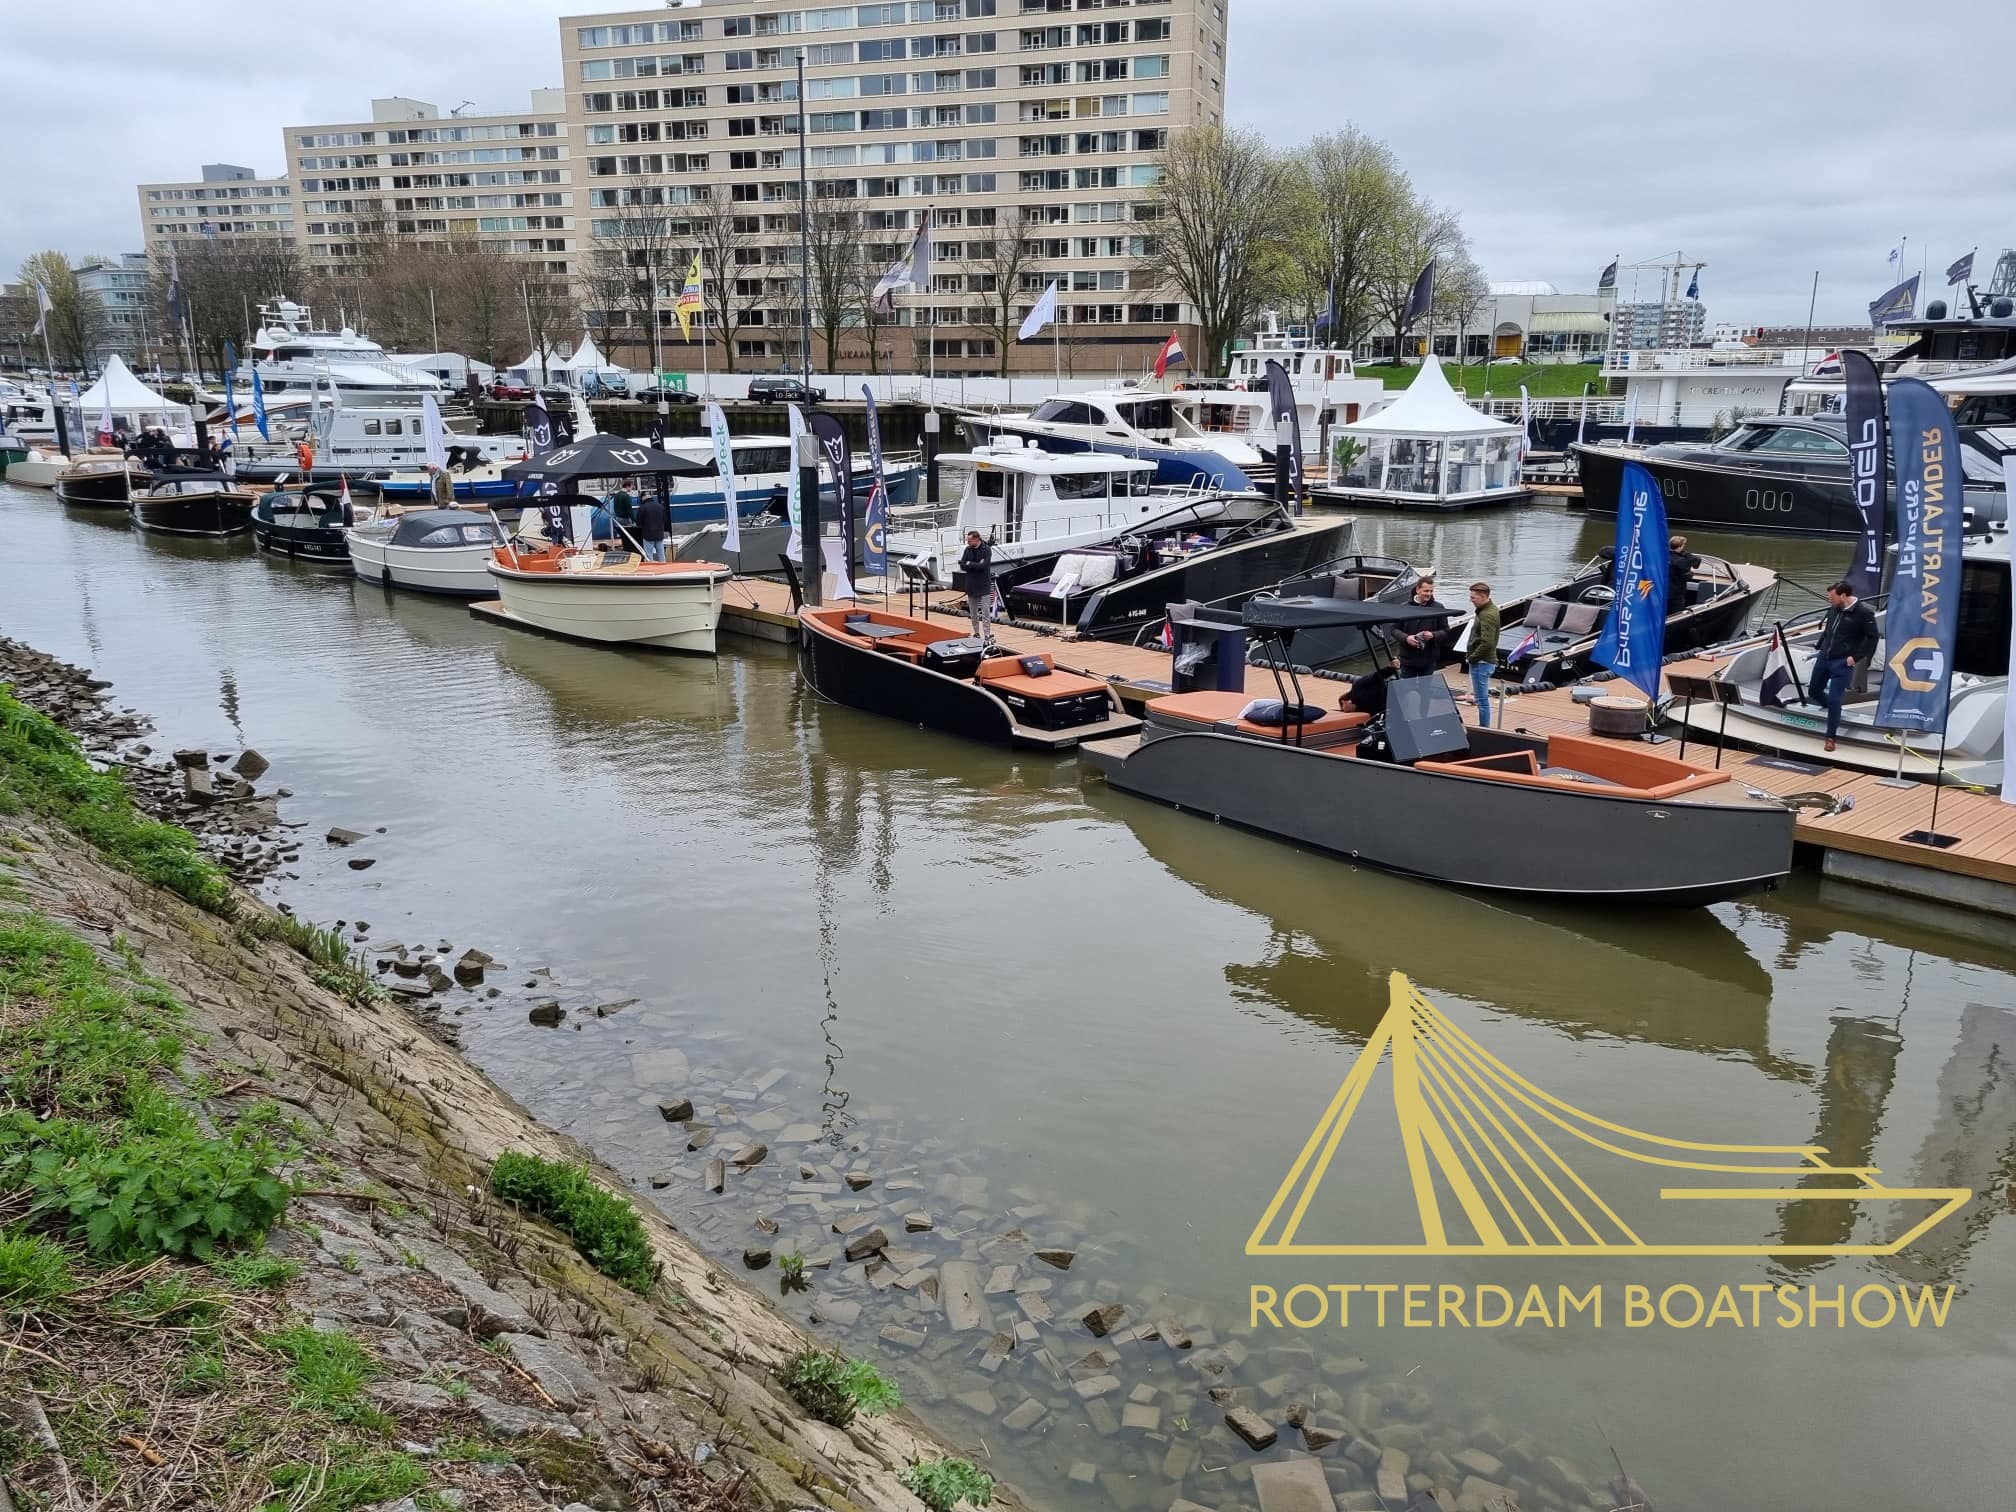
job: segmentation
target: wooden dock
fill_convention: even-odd
[[[1735,780],[1776,795],[1817,794],[1853,799],[1853,806],[1834,814],[1802,810],[1795,837],[1827,876],[2016,919],[2016,806],[1996,796],[1948,786],[1939,796],[1939,830],[1957,841],[1944,848],[1906,841],[1902,836],[1929,823],[1933,793],[1928,783],[1893,788],[1873,774],[1729,749],[1720,758]],[[1159,649],[1085,640],[1002,624],[993,630],[998,643],[1012,652],[1049,651],[1060,668],[1112,682],[1130,709],[1169,690],[1170,657]],[[728,584],[722,630],[777,641],[794,641],[796,618],[786,584],[744,577]],[[1588,733],[1587,712],[1564,688],[1508,696],[1502,704],[1507,725],[1538,735]],[[1246,691],[1254,697],[1276,696],[1276,679],[1265,667],[1247,667]],[[1685,759],[1704,768],[1715,765],[1716,747],[1690,732]],[[933,594],[927,612],[963,623],[959,594]],[[1304,679],[1305,693],[1327,703],[1334,698],[1334,681]],[[1712,662],[1696,658],[1674,664],[1669,670],[1703,677],[1715,668]],[[887,607],[908,613],[909,597],[892,594]],[[1451,682],[1467,697],[1467,681],[1452,669]],[[1465,703],[1465,719],[1475,722],[1476,710]],[[1661,754],[1679,754],[1677,740]]]

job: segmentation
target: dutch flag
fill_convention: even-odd
[[[1781,708],[1790,706],[1797,691],[1797,682],[1789,654],[1781,633],[1774,629],[1759,688],[1759,703],[1770,707]]]
[[[1516,663],[1531,656],[1537,648],[1537,635],[1533,632],[1529,631],[1511,652],[1508,659],[1511,663]]]
[[[1164,376],[1169,366],[1179,363],[1187,368],[1189,364],[1176,333],[1172,332],[1159,351],[1154,363],[1153,374],[1158,380]]]

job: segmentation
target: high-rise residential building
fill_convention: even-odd
[[[813,246],[812,366],[824,370],[868,368],[871,330],[879,369],[968,373],[996,372],[1005,341],[1012,369],[1046,371],[1061,357],[1077,374],[1138,373],[1189,311],[1140,267],[1154,233],[1158,157],[1173,130],[1223,120],[1226,0],[918,0],[786,9],[773,0],[712,0],[560,20],[568,128],[583,195],[569,257],[591,319],[632,366],[649,361],[645,314],[630,312],[643,265],[659,271],[657,312],[667,365],[700,367],[699,341],[680,343],[669,305],[696,250],[704,253],[712,365],[754,370],[796,367],[801,349],[801,231]],[[869,328],[857,298],[841,299],[830,265],[852,258],[847,283],[870,283],[905,250],[928,212],[933,230],[928,294],[898,295],[890,323]],[[1018,345],[1014,329],[1052,281],[1058,282],[1064,352],[1045,339]],[[814,211],[807,229],[799,221],[801,108]],[[822,332],[846,303],[832,354]]]
[[[1616,310],[1612,347],[1625,350],[1668,349],[1684,348],[1704,341],[1707,327],[1705,308],[1699,300],[1680,299],[1664,302],[1619,303]]]
[[[411,243],[458,251],[476,244],[522,261],[526,271],[564,281],[574,246],[576,162],[559,90],[538,89],[523,112],[444,115],[431,103],[397,96],[372,100],[369,121],[285,127],[285,156],[298,201],[297,226],[311,270],[324,271],[363,261],[377,243]]]
[[[147,252],[126,253],[113,260],[91,258],[76,269],[78,288],[87,301],[96,304],[97,313],[92,322],[92,366],[101,365],[106,356],[115,352],[131,364],[151,363],[149,320],[151,265]]]
[[[257,237],[295,237],[296,231],[292,185],[286,176],[262,177],[251,168],[230,164],[203,164],[199,181],[138,185],[138,196],[144,246],[151,253],[171,242],[213,237],[223,240]]]

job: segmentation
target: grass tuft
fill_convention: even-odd
[[[639,1294],[648,1294],[658,1276],[659,1265],[632,1204],[595,1183],[583,1166],[554,1162],[537,1156],[508,1152],[498,1157],[491,1172],[490,1189],[503,1201],[548,1219],[567,1234],[591,1265]]]
[[[303,1324],[269,1336],[267,1344],[291,1362],[289,1378],[295,1391],[294,1406],[324,1413],[344,1422],[363,1410],[358,1398],[375,1373],[375,1364],[358,1341],[342,1331],[324,1333]]]

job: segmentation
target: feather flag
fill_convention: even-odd
[[[1599,292],[1616,290],[1617,282],[1619,259],[1613,258],[1600,274],[1597,288]]]
[[[1435,282],[1435,261],[1432,257],[1417,277],[1411,290],[1402,323],[1404,330],[1410,330],[1417,320],[1428,315],[1433,305]]]
[[[888,568],[886,543],[888,503],[887,488],[877,409],[872,387],[864,382],[866,432],[869,449],[872,474],[871,492],[864,511],[864,532],[862,550],[862,563],[864,574],[871,577],[887,576]]]
[[[34,336],[42,336],[46,334],[47,319],[52,312],[52,305],[45,285],[38,283],[35,288],[38,310],[38,319],[30,334]]]
[[[262,440],[270,442],[271,438],[268,416],[264,399],[262,379],[258,368],[254,366],[252,376],[252,399],[255,424]]]
[[[790,442],[790,453],[787,492],[787,516],[790,530],[785,554],[794,564],[801,560],[803,551],[801,530],[803,517],[802,472],[798,459],[800,439],[807,433],[803,414],[798,404],[787,405],[787,431]]]
[[[1667,613],[1669,541],[1663,495],[1655,478],[1636,461],[1624,464],[1620,489],[1616,551],[1613,563],[1612,608],[1590,658],[1656,699],[1659,692]]]
[[[723,542],[724,550],[740,553],[738,506],[732,444],[724,412],[718,402],[708,402],[705,415],[712,443],[724,498],[726,526]]]
[[[1759,688],[1759,703],[1768,707],[1783,708],[1790,706],[1797,695],[1798,686],[1789,653],[1781,632],[1774,627]]]
[[[696,252],[688,269],[684,283],[674,302],[674,313],[680,325],[682,342],[691,341],[691,325],[693,318],[704,311],[704,283],[701,268],[701,256]]]

